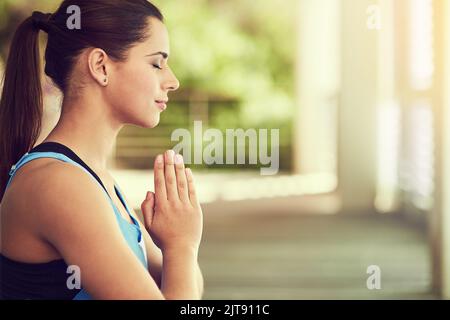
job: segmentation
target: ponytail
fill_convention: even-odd
[[[3,89],[0,102],[0,200],[3,198],[11,167],[27,152],[33,147],[40,133],[43,108],[39,46],[39,32],[41,23],[37,23],[44,15],[40,13],[34,13],[32,17],[27,18],[18,28],[12,41],[3,80]]]

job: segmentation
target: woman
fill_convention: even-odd
[[[141,223],[106,167],[106,161],[121,128],[127,123],[150,129],[156,126],[168,100],[168,93],[180,87],[178,81],[168,66],[169,38],[161,13],[155,6],[144,0],[65,0],[54,14],[35,12],[18,27],[10,49],[0,107],[1,199],[1,293],[4,299],[200,299],[203,291],[203,280],[197,261],[202,231],[202,212],[194,188],[192,172],[184,167],[182,157],[170,150],[155,159],[155,192],[148,192],[141,206],[145,222]],[[33,148],[40,132],[42,109],[38,36],[40,29],[49,35],[45,55],[45,72],[63,93],[62,111],[59,122],[43,142]],[[80,28],[71,28],[68,21],[72,8],[80,8]]]

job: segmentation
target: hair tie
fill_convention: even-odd
[[[32,14],[32,19],[34,26],[38,29],[42,30],[47,33],[49,33],[50,28],[49,27],[49,21],[52,14],[50,13],[45,13],[47,14],[38,11],[34,11]]]

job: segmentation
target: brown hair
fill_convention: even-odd
[[[146,0],[64,0],[54,14],[45,14],[36,12],[20,24],[12,40],[3,81],[3,90],[0,103],[0,199],[2,198],[9,178],[9,170],[21,157],[33,147],[40,133],[43,108],[38,35],[41,29],[49,35],[45,52],[45,73],[64,94],[68,88],[71,74],[74,64],[82,51],[87,48],[93,47],[103,49],[113,60],[122,61],[126,59],[127,51],[134,45],[148,38],[148,18],[153,17],[163,22],[163,17],[160,11],[156,7]],[[68,8],[75,5],[80,8],[81,20],[81,29],[71,29],[67,27],[67,20],[70,16]]]

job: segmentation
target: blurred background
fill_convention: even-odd
[[[170,134],[178,127],[193,131],[194,120],[202,121],[204,129],[280,129],[280,170],[276,176],[260,176],[260,165],[193,165],[205,218],[200,260],[205,280],[205,299],[449,299],[450,292],[450,94],[450,0],[188,0],[154,0],[165,16],[171,39],[171,66],[181,83],[181,89],[171,96],[171,102],[158,127],[150,130],[127,125],[120,133],[110,164],[113,175],[138,213],[147,190],[153,190],[152,163],[155,155],[175,146]],[[10,41],[17,24],[36,10],[53,12],[60,2],[56,0],[0,0],[0,71],[2,75]],[[47,80],[45,86],[45,118],[40,140],[44,139],[59,119],[60,94]],[[369,289],[368,282],[373,275],[369,266],[379,266],[380,289]]]

